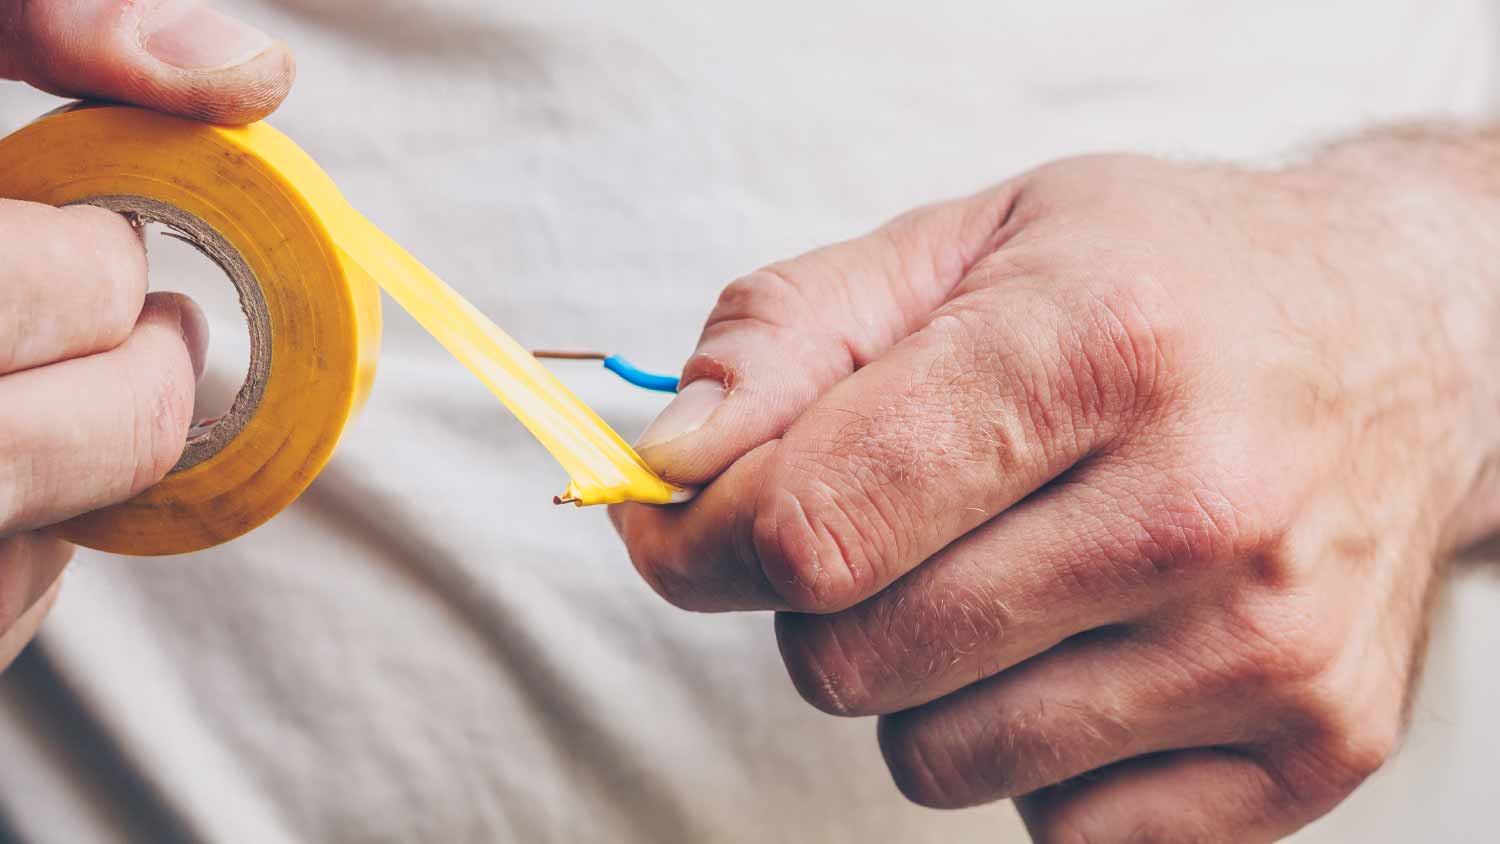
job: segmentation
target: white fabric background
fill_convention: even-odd
[[[873,722],[832,720],[801,703],[783,675],[767,615],[696,617],[665,606],[638,581],[601,513],[551,507],[564,476],[518,424],[393,306],[374,396],[329,469],[296,506],[245,540],[193,557],[139,561],[81,553],[39,642],[0,682],[0,812],[13,835],[31,841],[1024,841],[1008,805],[944,814],[906,805],[890,784],[873,741]],[[1481,116],[1491,105],[1499,24],[1488,2],[1279,2],[930,0],[921,3],[457,0],[249,0],[230,4],[294,44],[302,71],[295,93],[274,121],[317,157],[361,209],[528,345],[608,347],[661,370],[680,364],[720,286],[756,265],[865,230],[914,204],[976,189],[1050,157],[1121,148],[1184,156],[1264,158],[1370,122],[1422,115]],[[1409,741],[1398,760],[1301,842],[1483,841],[1500,733],[1494,721],[1500,581],[1492,564],[1454,590]],[[563,375],[627,436],[639,431],[662,403],[580,365]],[[51,104],[12,85],[0,90],[0,128],[8,132]],[[215,355],[245,344],[231,307],[214,311]]]

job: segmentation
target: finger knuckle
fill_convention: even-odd
[[[870,639],[885,642],[887,650],[901,655],[899,680],[914,690],[930,683],[936,677],[952,677],[961,671],[967,681],[987,677],[1009,666],[1011,660],[997,653],[998,647],[1020,622],[1008,603],[1008,597],[1015,594],[1015,582],[981,562],[954,556],[956,566],[973,566],[971,578],[917,578],[898,584],[895,596],[882,597],[865,622]]]
[[[962,767],[972,771],[968,779],[989,799],[1017,797],[1053,784],[1080,771],[1097,766],[1103,760],[1126,758],[1138,744],[1137,732],[1118,705],[1108,701],[1109,693],[1103,693],[1091,700],[1062,697],[1011,707],[989,719],[966,749]]]
[[[1360,726],[1356,729],[1344,733],[1340,739],[1330,743],[1325,751],[1324,780],[1341,796],[1350,792],[1383,767],[1396,750],[1399,740],[1399,733],[1393,721],[1388,720],[1381,724]]]
[[[885,528],[869,496],[854,484],[810,469],[798,479],[783,483],[769,481],[751,528],[753,554],[770,586],[797,612],[827,613],[845,610],[863,597],[876,581],[876,549],[884,543]]]
[[[1343,648],[1335,634],[1293,602],[1287,601],[1278,605],[1239,613],[1239,637],[1246,643],[1244,662],[1256,663],[1262,667],[1250,675],[1274,694],[1305,700],[1314,705],[1330,689],[1330,682],[1340,667]]]
[[[184,449],[193,409],[193,391],[191,370],[184,359],[179,366],[166,366],[157,371],[140,372],[144,382],[137,393],[135,455],[132,494],[160,480],[175,466]]]
[[[1258,701],[1265,710],[1276,714],[1271,741],[1292,741],[1299,749],[1293,763],[1281,770],[1281,778],[1301,800],[1340,800],[1384,764],[1399,742],[1404,710],[1404,681],[1388,672],[1373,673],[1364,668],[1360,647],[1314,611],[1286,598],[1257,608],[1232,610],[1236,623],[1231,637],[1240,644],[1219,649],[1226,670],[1209,674],[1211,693]]]
[[[140,303],[145,289],[144,268],[124,262],[107,262],[107,266],[101,270],[102,278],[101,300],[95,312],[97,314],[95,348],[106,349],[117,346],[129,336],[138,315]]]
[[[799,691],[817,708],[839,715],[879,714],[931,699],[930,689],[956,674],[987,676],[998,668],[988,664],[983,656],[1012,620],[996,584],[985,582],[954,584],[929,584],[918,581],[904,582],[845,612],[820,616],[788,613],[777,626],[787,667]]]
[[[1267,707],[1297,696],[1303,689],[1316,682],[1336,665],[1338,649],[1319,623],[1292,602],[1245,597],[1224,607],[1223,623],[1215,623],[1172,650],[1188,665],[1188,678],[1193,689],[1208,696],[1256,700]]]
[[[868,671],[861,666],[870,656],[860,644],[846,644],[838,623],[823,617],[784,613],[777,619],[777,635],[784,664],[795,688],[807,702],[825,713],[845,717],[874,714],[875,695],[866,677]]]
[[[938,500],[950,489],[992,484],[997,462],[1005,472],[1024,465],[1049,438],[1033,436],[1030,406],[1046,404],[1033,367],[1017,362],[1028,350],[996,349],[986,334],[993,330],[987,310],[976,303],[945,308],[909,342],[926,361],[905,387],[867,413],[845,419],[830,450],[846,462],[845,472],[867,475],[872,489],[895,488],[924,500]],[[1011,404],[1026,406],[1027,412],[1010,412]]]
[[[928,328],[951,336],[955,370],[983,381],[979,389],[964,391],[982,400],[967,416],[972,429],[987,434],[1003,466],[1019,466],[1038,457],[1074,456],[1107,445],[1109,440],[1126,432],[1163,390],[1163,330],[1144,304],[1149,295],[1121,292],[1095,284],[1066,284],[1067,267],[1048,265],[1049,258],[1006,253],[1005,264],[1031,268],[1032,275],[953,301],[940,309]],[[949,384],[945,392],[951,402],[955,392]]]
[[[932,808],[960,808],[987,801],[989,797],[974,781],[970,774],[959,767],[951,753],[946,736],[947,727],[942,720],[918,710],[882,717],[878,733],[881,749],[889,771],[899,791],[909,800],[919,805]]]
[[[1336,801],[1347,795],[1383,766],[1399,745],[1403,720],[1401,691],[1375,693],[1356,687],[1343,667],[1313,674],[1288,689],[1288,731],[1301,749],[1296,764],[1282,771],[1282,778],[1295,786],[1295,791],[1308,798]]]
[[[954,302],[942,308],[926,329],[948,351],[941,367],[932,369],[927,380],[933,402],[942,411],[933,418],[955,421],[970,435],[967,450],[946,448],[936,453],[962,458],[967,454],[986,453],[1002,472],[1019,471],[1051,453],[1067,451],[1087,437],[1085,428],[1092,423],[1076,413],[1062,381],[1054,336],[1035,327],[1060,323],[1049,293],[1011,290],[1003,302],[991,301],[987,295]]]
[[[798,270],[781,265],[762,269],[736,279],[722,290],[708,320],[710,324],[745,321],[757,322],[777,328],[795,324],[806,310],[803,275]]]
[[[1065,339],[1065,382],[1077,406],[1090,418],[1106,419],[1120,415],[1138,413],[1153,404],[1163,391],[1176,323],[1175,309],[1146,272],[1113,282],[1082,285],[1072,290],[1067,310],[1071,336]]]
[[[1166,578],[1178,579],[1207,571],[1216,565],[1234,559],[1250,540],[1249,519],[1241,508],[1210,481],[1201,477],[1177,473],[1169,482],[1137,499],[1138,512],[1131,522],[1135,534],[1125,543],[1135,562],[1145,567],[1150,577],[1159,580]]]
[[[1043,239],[1031,244],[1009,246],[988,260],[984,268],[1004,283],[995,287],[996,294],[1006,298],[1008,314],[1001,317],[1012,334],[1035,338],[1026,367],[1050,376],[1037,384],[1047,398],[1036,409],[1067,409],[1072,418],[1100,423],[1148,410],[1168,395],[1182,347],[1185,315],[1157,278],[1162,275],[1153,258],[1138,256],[1139,248],[1131,243],[1105,240],[1090,244],[1083,256]],[[1101,275],[1097,267],[1102,263],[1115,267],[1109,275]],[[1045,424],[1050,418],[1042,414],[1037,420]]]
[[[1271,739],[1292,745],[1292,764],[1282,767],[1280,780],[1305,800],[1324,800],[1331,806],[1380,768],[1397,747],[1405,721],[1414,657],[1386,657],[1379,634],[1362,629],[1354,618],[1294,587],[1253,591],[1228,606],[1234,637],[1241,645],[1239,656],[1244,689],[1262,700],[1267,711],[1277,713]],[[1277,570],[1291,565],[1280,558],[1263,564]],[[1283,548],[1273,556],[1286,556]]]
[[[854,337],[830,325],[807,318],[820,310],[816,300],[827,296],[817,291],[830,285],[805,267],[807,260],[800,259],[767,267],[735,280],[722,290],[708,318],[699,348],[711,348],[715,340],[745,330],[758,334],[768,346],[777,349],[783,359],[799,360],[832,381],[844,376],[868,362],[874,352]],[[710,361],[689,361],[689,368],[697,364],[711,370],[717,365]]]
[[[53,265],[63,265],[61,254],[84,254],[94,256],[87,271],[95,277],[87,282],[94,295],[85,309],[94,316],[93,347],[102,349],[117,346],[127,338],[134,326],[146,287],[146,271],[144,249],[126,221],[112,211],[89,205],[79,205],[58,209],[57,213],[66,216],[71,225],[56,227],[55,248],[62,251]]]
[[[1272,771],[1279,788],[1288,802],[1319,814],[1340,802],[1380,769],[1395,751],[1399,737],[1397,729],[1361,727],[1350,733],[1325,736],[1314,740],[1300,739],[1295,747],[1286,749],[1280,758],[1269,763],[1268,770]]]

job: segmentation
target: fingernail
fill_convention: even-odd
[[[644,450],[660,446],[699,429],[723,401],[726,394],[724,385],[710,378],[704,378],[691,382],[680,390],[676,397],[645,430],[637,441],[637,449]]]
[[[183,296],[178,298],[178,315],[183,339],[189,354],[196,380],[201,381],[205,368],[206,355],[209,337],[209,325],[203,312],[190,298]]]
[[[185,70],[204,71],[223,69],[238,66],[265,52],[275,42],[268,35],[197,0],[168,0],[153,11],[143,23],[141,32],[145,49],[159,61]]]

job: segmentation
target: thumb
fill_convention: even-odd
[[[286,96],[294,76],[294,63],[289,48],[264,33],[197,0],[0,0],[0,76],[24,81],[47,92],[70,97],[92,97],[127,102],[190,118],[228,124],[252,122],[272,112]]]
[[[975,196],[919,209],[863,237],[830,246],[757,271],[727,286],[710,315],[696,350],[682,371],[680,393],[642,434],[636,446],[643,459],[666,478],[682,484],[702,485],[755,447],[776,438],[828,388],[881,355],[925,322],[928,313],[944,302],[972,265],[995,248],[1015,191],[1008,185]]]

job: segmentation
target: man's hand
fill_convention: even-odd
[[[59,209],[0,198],[0,504],[0,669],[6,666],[32,636],[50,604],[58,577],[73,549],[38,528],[129,497],[160,479],[176,462],[184,445],[207,338],[205,321],[193,302],[176,294],[147,294],[146,255],[139,235],[121,216],[90,206]],[[283,45],[193,0],[0,0],[0,74],[60,95],[101,97],[219,122],[246,122],[268,114],[283,100],[294,76],[291,55]]]
[[[726,288],[683,375],[684,392],[641,439],[641,454],[674,481],[708,485],[687,507],[620,506],[611,511],[641,575],[670,602],[696,610],[777,609],[776,634],[793,683],[818,708],[840,715],[880,715],[879,741],[899,788],[921,804],[951,808],[1014,796],[1038,842],[1271,842],[1330,809],[1382,763],[1398,740],[1439,559],[1496,525],[1500,261],[1500,161],[1480,140],[1410,131],[1348,143],[1303,166],[1270,173],[1115,156],[1061,161],[974,197],[915,211],[870,235],[758,271]]]

